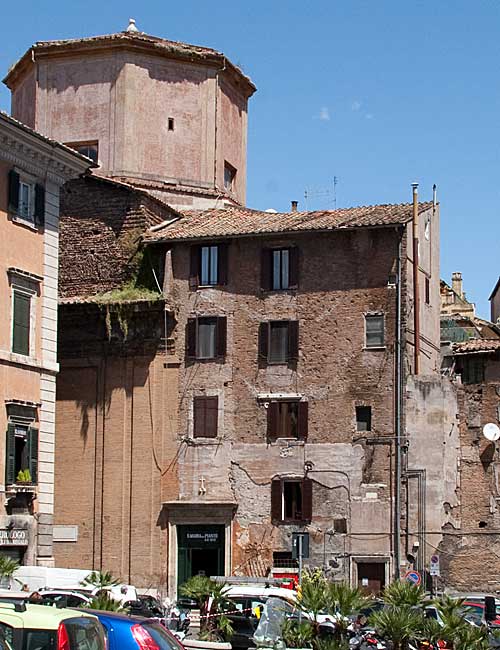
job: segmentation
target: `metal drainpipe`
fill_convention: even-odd
[[[413,290],[414,312],[414,374],[419,375],[420,337],[420,316],[419,311],[420,307],[419,294],[419,279],[418,275],[419,265],[419,251],[418,228],[418,183],[412,183],[413,193],[413,221],[412,225],[413,237]]]
[[[401,261],[402,253],[402,233],[400,230],[399,237],[397,259],[397,282],[396,305],[396,374],[395,417],[395,484],[394,507],[394,579],[399,580],[400,576],[401,554],[400,542],[401,538],[401,491],[402,477],[401,436],[402,388],[403,375],[402,368],[402,320],[401,277],[402,265]]]

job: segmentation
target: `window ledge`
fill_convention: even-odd
[[[387,346],[383,345],[385,346],[374,346],[366,347],[366,346],[362,349],[365,351],[383,351],[387,349]]]
[[[55,373],[59,372],[59,363],[42,362],[31,356],[27,356],[3,350],[0,349],[0,361],[6,361],[15,364],[51,373]]]
[[[37,493],[37,485],[30,483],[17,483],[11,484],[6,486],[6,494],[12,493],[10,494],[23,493]]]
[[[223,442],[223,438],[219,436],[214,438],[210,437],[197,437],[187,436],[182,439],[190,445],[197,446],[219,446]]]
[[[34,222],[27,219],[25,219],[14,213],[11,213],[11,220],[12,222],[25,227],[35,232],[39,232],[39,228]]]

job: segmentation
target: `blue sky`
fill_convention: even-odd
[[[488,297],[500,273],[500,2],[496,0],[325,0],[274,0],[227,1],[187,0],[183,2],[112,0],[27,0],[2,7],[3,28],[0,67],[3,72],[36,40],[79,37],[121,31],[133,16],[142,31],[167,38],[210,46],[222,51],[251,77],[258,89],[249,105],[248,204],[254,208],[286,210],[294,198],[305,208],[304,193],[308,191],[308,209],[334,207],[333,179],[337,176],[336,199],[338,207],[378,203],[395,203],[411,201],[411,181],[419,181],[421,201],[431,199],[433,182],[437,184],[441,211],[441,276],[449,282],[452,271],[462,271],[467,296],[477,304],[479,315],[489,317]],[[10,110],[10,100],[6,87],[0,91],[0,108]]]

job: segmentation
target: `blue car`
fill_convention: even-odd
[[[98,618],[104,629],[107,642],[107,650],[184,650],[184,647],[177,638],[158,622],[152,619],[106,611],[102,611],[86,609],[85,611],[93,614]]]

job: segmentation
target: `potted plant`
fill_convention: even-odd
[[[16,480],[16,485],[32,485],[32,477],[29,469],[25,468],[27,469],[20,470],[17,475]]]

